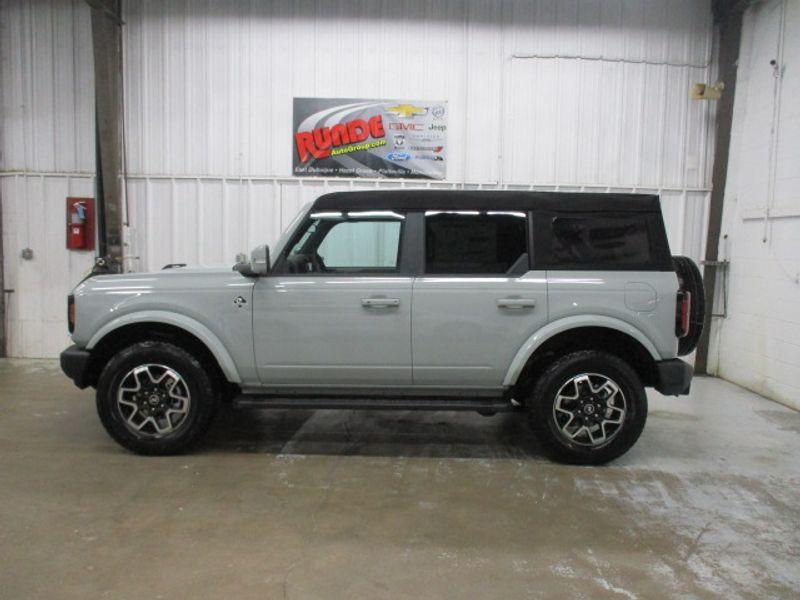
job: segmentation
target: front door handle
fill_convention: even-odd
[[[536,303],[534,299],[520,298],[503,298],[497,299],[496,303],[499,308],[512,309],[519,310],[529,308],[534,308]]]
[[[396,298],[362,298],[361,303],[362,307],[369,308],[387,308],[398,307],[400,304],[400,299]]]

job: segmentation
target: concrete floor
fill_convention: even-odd
[[[651,598],[659,596],[797,598],[800,580],[800,415],[723,381],[697,378],[690,398],[677,399],[651,394],[651,415],[642,438],[629,454],[607,467],[571,467],[548,462],[517,415],[480,416],[476,414],[327,411],[230,411],[217,421],[207,442],[191,455],[148,459],[127,453],[107,438],[94,412],[92,390],[76,390],[52,361],[0,361],[0,598],[429,598],[594,597]]]

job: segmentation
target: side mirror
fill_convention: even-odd
[[[270,260],[269,247],[266,245],[260,245],[253,250],[249,261],[243,261],[237,262],[232,269],[245,276],[252,277],[260,277],[268,274],[270,266]]]

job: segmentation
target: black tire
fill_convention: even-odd
[[[97,383],[96,404],[101,422],[112,438],[124,447],[136,453],[147,455],[165,455],[179,453],[203,436],[211,423],[217,407],[218,399],[212,380],[199,361],[192,355],[183,349],[170,343],[158,341],[143,341],[125,348],[112,357],[103,370]],[[125,380],[127,386],[140,377],[148,386],[153,379],[135,375],[133,380],[129,378],[132,370],[143,365],[153,365],[156,374],[164,372],[154,367],[162,365],[174,371],[182,380],[181,394],[190,399],[180,421],[169,415],[170,426],[175,425],[174,431],[162,434],[155,430],[155,425],[146,425],[138,435],[125,423],[126,416],[117,400],[118,391]],[[169,397],[165,397],[165,402],[174,402]],[[169,377],[163,385],[168,387]],[[130,416],[135,410],[131,408]]]
[[[698,267],[692,259],[684,256],[673,256],[674,267],[679,280],[681,290],[688,291],[691,295],[690,325],[688,334],[679,339],[678,356],[684,356],[694,351],[698,344],[703,330],[705,315],[705,291],[701,273]]]
[[[639,437],[645,425],[647,414],[647,399],[644,387],[637,373],[623,360],[615,356],[601,351],[587,350],[572,353],[558,359],[548,366],[534,384],[528,402],[531,424],[546,451],[556,460],[572,464],[593,465],[606,463],[620,456],[630,449]],[[579,433],[578,441],[571,440],[562,432],[557,419],[571,419],[559,412],[557,417],[555,408],[559,391],[577,377],[585,374],[595,374],[601,378],[595,380],[595,384],[604,377],[615,383],[622,395],[622,399],[615,393],[614,403],[621,405],[624,399],[625,412],[618,418],[622,421],[618,426],[593,423],[587,427],[605,427],[608,440],[594,445],[586,445],[579,442],[589,437],[589,432]],[[585,402],[597,406],[600,401]],[[607,413],[593,412],[594,417]],[[592,416],[581,412],[581,416],[588,418]],[[577,429],[588,426],[576,424]],[[618,414],[612,410],[611,415]]]

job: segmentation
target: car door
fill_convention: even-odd
[[[342,212],[311,213],[289,243],[283,256],[277,258],[273,273],[256,281],[253,299],[254,350],[259,377],[263,385],[294,387],[396,385],[410,385],[412,381],[410,333],[412,277],[402,268],[405,215],[394,211]]]
[[[413,374],[415,385],[469,388],[500,388],[515,354],[530,336],[547,322],[548,306],[546,273],[530,269],[530,230],[528,213],[519,211],[433,211],[424,213],[424,273],[414,281],[412,326]]]

